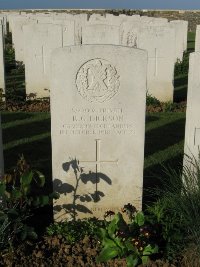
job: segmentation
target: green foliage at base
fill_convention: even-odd
[[[166,169],[166,173],[168,177],[167,181],[162,181],[163,183],[162,189],[157,189],[153,194],[157,193],[158,200],[152,205],[148,209],[151,218],[154,223],[159,223],[162,227],[161,233],[165,241],[165,245],[164,250],[165,256],[169,259],[175,258],[177,255],[182,253],[184,249],[191,245],[195,245],[199,254],[198,256],[200,260],[200,187],[200,160],[190,156],[188,163],[184,165],[183,171],[176,171],[171,168]]]
[[[116,257],[121,258],[126,258],[127,266],[132,267],[142,263],[144,264],[148,262],[149,256],[158,252],[158,246],[156,243],[156,237],[157,233],[155,228],[153,229],[151,225],[147,222],[143,213],[138,211],[130,204],[124,206],[123,211],[127,213],[130,221],[128,224],[125,220],[120,212],[114,215],[113,219],[105,224],[105,228],[100,228],[98,235],[102,243],[102,249],[97,259],[98,262],[103,262],[107,261]],[[110,213],[114,214],[111,210]]]
[[[146,98],[146,104],[147,106],[151,105],[155,106],[160,105],[160,101],[155,97],[150,94],[147,93]]]
[[[48,195],[44,195],[40,193],[40,189],[44,187],[45,182],[45,178],[43,174],[36,170],[32,170],[25,160],[22,156],[17,163],[17,167],[13,170],[12,174],[7,174],[2,177],[0,181],[0,245],[0,249],[6,248],[8,245],[12,246],[15,242],[23,241],[28,238],[35,239],[37,238],[37,234],[32,226],[31,227],[26,223],[27,219],[31,217],[33,210],[46,205],[50,204],[53,198],[58,196],[54,194]]]
[[[100,226],[102,226],[103,222],[99,221],[95,218],[89,218],[91,219],[78,220],[59,222],[57,222],[50,225],[46,230],[47,235],[52,236],[57,235],[61,236],[70,244],[76,243],[77,242],[81,240],[86,236],[95,236]]]

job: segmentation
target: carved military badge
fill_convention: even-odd
[[[101,59],[92,59],[81,66],[77,73],[76,80],[76,85],[79,93],[82,97],[91,102],[97,102],[102,103],[112,98],[118,92],[120,84],[119,80],[119,76],[115,67],[110,64],[107,60]]]

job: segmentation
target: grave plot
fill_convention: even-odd
[[[54,203],[55,219],[60,220],[69,216],[81,218],[91,216],[100,217],[108,209],[118,211],[124,203],[133,203],[140,210],[142,206],[142,195],[144,147],[145,112],[146,76],[147,55],[145,51],[125,47],[109,45],[83,45],[59,49],[54,52],[52,63],[51,96],[51,115],[52,123],[51,127],[52,139],[52,159],[54,188],[62,193],[60,199]]]

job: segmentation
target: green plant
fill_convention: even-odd
[[[181,62],[178,58],[175,64],[174,72],[174,76],[185,75],[189,74],[188,73],[189,65],[189,52],[184,52],[182,61]]]
[[[148,214],[148,219],[151,223],[155,225],[155,224],[159,225],[161,240],[163,240],[160,245],[160,249],[161,248],[165,257],[169,260],[176,258],[178,254],[182,251],[184,246],[183,243],[186,233],[184,218],[181,215],[175,208],[173,205],[173,200],[172,202],[169,196],[170,195],[166,195],[159,199],[152,205],[147,208]]]
[[[159,106],[160,105],[160,101],[155,97],[150,94],[149,95],[147,91],[146,98],[146,105],[149,106],[150,105],[155,106]]]
[[[8,246],[8,245],[12,246],[16,242],[20,240],[22,241],[28,238],[36,239],[37,235],[33,227],[30,227],[26,222],[29,217],[31,217],[33,210],[42,207],[51,203],[52,199],[58,196],[53,193],[50,195],[45,195],[38,191],[43,188],[45,182],[45,178],[43,174],[36,170],[32,170],[25,160],[23,156],[22,156],[17,163],[17,167],[14,169],[12,174],[8,174],[3,176],[0,181],[0,222],[1,226],[0,231],[0,248],[4,248]]]
[[[163,106],[163,112],[170,112],[174,111],[174,110],[176,106],[176,104],[170,101],[166,102],[164,102],[162,106]]]
[[[96,218],[91,218],[89,219],[68,221],[62,222],[57,222],[50,225],[46,230],[47,235],[51,236],[58,235],[62,236],[69,244],[72,244],[77,242],[81,240],[86,236],[96,236],[98,230],[101,225],[102,227],[102,221],[98,221]]]
[[[136,266],[141,263],[147,263],[149,256],[158,252],[158,247],[155,241],[156,232],[149,224],[145,222],[145,217],[143,213],[138,211],[130,204],[129,204],[124,207],[123,212],[126,212],[129,218],[130,223],[126,223],[121,213],[117,213],[112,220],[106,223],[104,228],[99,228],[99,237],[102,243],[103,248],[98,257],[96,261],[102,262],[107,261],[110,259],[117,257],[121,258],[125,257],[127,262],[127,266],[131,267]]]
[[[153,221],[162,224],[162,236],[166,242],[165,247],[165,255],[170,259],[182,253],[183,250],[191,245],[195,245],[197,249],[199,258],[200,259],[200,184],[200,165],[199,160],[192,157],[189,158],[190,163],[186,165],[186,160],[182,171],[177,171],[171,168],[165,169],[167,175],[167,179],[163,181],[162,188],[155,190],[157,194],[158,199],[154,205],[148,208],[150,215],[154,217]]]

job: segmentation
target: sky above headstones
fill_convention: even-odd
[[[55,8],[53,9],[60,8],[84,8],[88,9],[99,8],[116,8],[137,9],[194,9],[200,9],[200,0],[166,0],[168,1],[160,0],[0,0],[0,9],[48,9]]]

